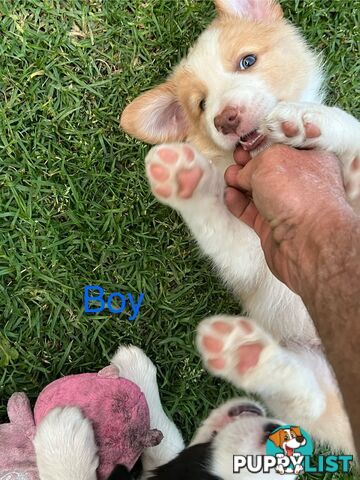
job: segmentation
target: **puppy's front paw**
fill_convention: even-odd
[[[199,326],[197,336],[197,347],[202,356],[204,364],[209,371],[215,375],[225,378],[230,381],[243,388],[250,387],[254,376],[256,377],[260,362],[261,356],[274,345],[275,345],[270,336],[263,331],[251,321],[245,318],[239,317],[233,317],[217,316],[203,321]]]
[[[187,144],[170,144],[155,147],[150,151],[146,159],[146,171],[153,193],[161,202],[177,208],[194,197],[199,191],[200,182],[202,184],[206,173],[210,172],[212,168],[208,161],[201,156],[194,148]]]
[[[40,477],[49,480],[58,480],[62,479],[71,480],[96,480],[96,472],[99,462],[93,429],[90,421],[83,417],[80,409],[73,407],[67,407],[65,408],[57,408],[53,410],[43,419],[38,427],[36,435],[34,439],[34,444]]]
[[[261,129],[273,143],[277,143],[286,144],[298,148],[318,148],[326,150],[331,150],[331,139],[328,139],[328,129],[327,114],[328,108],[321,105],[301,103],[292,103],[280,102],[265,120]]]

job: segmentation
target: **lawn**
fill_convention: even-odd
[[[131,343],[142,346],[158,367],[160,390],[165,407],[188,439],[207,411],[235,393],[233,389],[203,372],[193,345],[195,328],[199,321],[210,314],[239,312],[239,308],[215,276],[209,262],[203,258],[179,216],[153,199],[144,176],[143,160],[148,147],[124,135],[119,129],[119,115],[125,105],[138,94],[163,79],[215,14],[208,0],[5,0],[0,3],[0,323],[0,419],[6,420],[6,400],[14,391],[25,390],[33,400],[45,385],[61,375],[98,370],[107,363],[120,343]],[[359,72],[358,53],[360,0],[309,0],[304,2],[287,0],[282,2],[288,16],[305,31],[307,38],[326,58],[329,83],[329,101],[359,115]],[[83,290],[84,285],[101,285],[107,292],[144,293],[145,297],[138,320],[129,322],[129,313],[89,315],[84,313]]]

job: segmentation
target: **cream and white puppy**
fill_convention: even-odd
[[[260,345],[261,355],[253,374],[248,376],[207,366],[213,373],[225,376],[229,374],[236,385],[273,398],[272,409],[275,414],[289,423],[299,423],[316,438],[346,452],[354,452],[351,431],[333,375],[321,352],[321,345],[312,322],[300,298],[272,275],[266,264],[259,240],[253,231],[230,214],[224,203],[224,169],[233,162],[233,150],[239,143],[254,155],[271,143],[285,143],[293,146],[328,150],[337,154],[342,163],[349,201],[359,206],[360,180],[360,123],[353,117],[340,109],[323,105],[321,58],[310,49],[296,28],[284,19],[280,4],[271,0],[215,0],[219,15],[204,33],[166,82],[134,100],[123,112],[121,124],[125,131],[149,143],[168,142],[151,150],[146,160],[146,170],[154,195],[163,203],[177,210],[190,228],[205,254],[211,258],[225,282],[237,295],[250,317],[256,321],[254,337],[246,337],[245,332],[239,331],[228,339],[227,360],[237,351],[238,342]],[[272,377],[272,361],[278,366],[278,373]],[[222,341],[223,332],[216,332],[212,335]],[[225,323],[237,320],[225,319]]]
[[[233,455],[266,455],[265,446],[270,434],[277,428],[281,426],[282,422],[266,417],[265,410],[256,402],[242,398],[232,400],[213,411],[200,427],[189,447],[185,448],[181,435],[173,423],[166,415],[161,405],[156,378],[156,368],[143,351],[136,347],[121,347],[111,362],[119,369],[119,374],[137,384],[143,392],[149,405],[151,429],[156,426],[164,435],[164,439],[158,446],[146,449],[142,457],[143,473],[141,479],[164,480],[233,480],[239,478],[239,473],[233,473]],[[39,426],[34,442],[40,476],[40,480],[97,480],[96,471],[98,464],[97,450],[91,425],[77,408],[54,409]],[[269,474],[253,474],[244,468],[241,472],[241,480],[262,479],[273,480],[281,477],[274,471]],[[120,466],[115,470],[108,480],[133,480],[132,473]],[[294,476],[290,475],[288,480],[293,480]]]

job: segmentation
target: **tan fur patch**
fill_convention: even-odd
[[[316,59],[306,46],[305,42],[295,29],[285,21],[280,21],[270,24],[255,23],[250,21],[226,17],[220,18],[213,24],[220,30],[220,50],[225,68],[230,72],[238,71],[241,58],[249,54],[255,54],[258,62],[248,70],[239,71],[239,75],[248,75],[252,73],[259,75],[272,90],[277,98],[284,101],[294,100],[305,88],[309,79],[310,71],[316,70]]]
[[[190,71],[185,67],[180,66],[176,71],[172,78],[176,86],[176,94],[185,112],[188,126],[187,135],[187,140],[191,143],[208,158],[214,159],[219,156],[220,164],[223,159],[224,155],[223,151],[214,143],[207,133],[206,122],[204,115],[200,108],[200,103],[208,94],[207,86]]]

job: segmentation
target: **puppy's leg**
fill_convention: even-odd
[[[274,413],[281,412],[281,418],[289,418],[295,411],[301,411],[310,418],[318,418],[325,409],[325,397],[313,373],[302,365],[296,354],[281,347],[274,341],[272,337],[250,320],[240,317],[217,316],[203,321],[198,327],[197,342],[198,349],[202,356],[205,367],[216,376],[224,378],[240,388],[262,395],[271,409],[276,408]]]
[[[159,429],[164,435],[162,442],[157,446],[146,449],[142,457],[143,468],[145,472],[152,470],[168,462],[177,456],[184,449],[184,443],[181,434],[174,424],[166,415],[161,404],[156,377],[156,369],[151,361],[142,350],[134,346],[128,347],[120,347],[118,351],[111,362],[118,368],[120,376],[129,380],[138,385],[144,394],[149,407],[151,428]]]
[[[224,194],[225,182],[222,173],[195,149],[188,144],[170,144],[156,147],[151,150],[146,159],[146,170],[153,193],[159,201],[174,208],[180,213],[191,230],[203,251],[212,259],[227,283],[236,288],[238,293],[253,292],[254,286],[259,283],[259,274],[263,275],[265,263],[260,247],[259,239],[250,228],[230,214],[224,202]],[[242,292],[238,291],[241,287]]]
[[[336,154],[342,163],[348,197],[352,204],[360,201],[360,122],[352,116],[339,108],[309,103],[291,103],[281,102],[272,112],[264,122],[263,130],[274,143],[281,143],[300,148],[314,148],[329,151]]]
[[[97,480],[96,472],[99,462],[93,429],[90,422],[82,416],[80,409],[73,407],[67,407],[63,409],[58,408],[51,411],[42,421],[38,427],[34,442],[38,469],[41,480]]]
[[[299,424],[320,442],[330,445],[334,450],[343,450],[347,453],[355,452],[350,425],[332,372],[321,352],[302,349],[295,351],[281,347],[271,337],[250,320],[240,317],[228,317],[220,316],[204,320],[198,327],[197,344],[206,368],[215,375],[226,379],[238,387],[261,395],[268,408],[280,419],[290,424]]]

